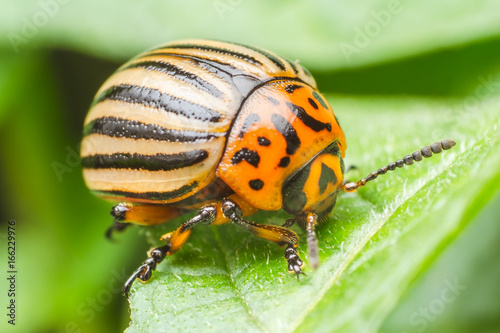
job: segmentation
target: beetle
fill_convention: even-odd
[[[357,182],[344,182],[344,159],[347,146],[344,134],[336,117],[327,101],[319,92],[311,74],[301,65],[262,49],[233,43],[207,40],[183,40],[170,43],[145,52],[121,66],[103,85],[97,93],[85,120],[81,148],[81,159],[84,179],[88,188],[98,196],[118,203],[111,210],[114,221],[107,234],[123,229],[131,223],[148,226],[163,223],[192,211],[197,213],[175,230],[162,236],[165,245],[151,249],[146,260],[125,283],[124,292],[127,297],[134,280],[148,281],[156,267],[165,257],[178,251],[187,240],[194,228],[200,225],[218,225],[230,222],[255,235],[284,247],[289,271],[299,277],[304,263],[297,253],[298,235],[289,228],[295,223],[306,230],[309,263],[314,269],[319,265],[318,246],[315,231],[318,222],[331,212],[341,191],[352,192],[382,174],[452,147],[456,143],[449,139],[434,143],[378,170]],[[293,216],[281,226],[260,224],[244,219],[260,210],[275,211],[282,209]]]

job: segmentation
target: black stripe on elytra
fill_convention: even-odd
[[[260,66],[264,65],[262,63],[253,57],[246,54],[225,48],[203,45],[195,44],[186,44],[180,44],[170,45],[166,47],[162,47],[163,50],[167,48],[172,49],[193,49],[203,51],[207,51],[219,53],[224,55],[228,55],[248,62],[254,65]]]
[[[303,86],[302,85],[294,84],[290,84],[285,87],[285,91],[291,94],[295,91],[294,90],[301,88],[303,88]]]
[[[308,69],[302,66],[302,68],[304,72],[307,76],[312,77],[312,75]]]
[[[193,62],[199,67],[212,73],[222,80],[231,85],[234,85],[242,96],[247,96],[257,85],[262,84],[260,80],[254,76],[250,75],[247,71],[227,63],[216,60],[207,55],[207,58],[196,56],[179,54],[171,52],[172,53],[149,53],[144,55],[144,57],[161,56],[175,57],[179,58],[188,59]]]
[[[182,168],[192,166],[205,160],[208,156],[208,152],[204,150],[195,150],[191,151],[172,154],[162,154],[148,155],[124,153],[104,154],[99,154],[83,157],[81,161],[82,167],[92,169],[130,169],[137,170],[160,171],[168,171]]]
[[[301,142],[295,130],[288,120],[282,116],[274,112],[271,119],[275,128],[284,136],[287,145],[286,150],[286,154],[293,155],[301,145]]]
[[[286,102],[287,105],[292,112],[307,126],[316,132],[318,132],[324,129],[331,131],[331,124],[329,123],[324,123],[320,121],[317,120],[311,116],[301,107],[297,105],[290,102]]]
[[[140,62],[134,63],[122,69],[125,70],[131,68],[143,68],[147,70],[151,70],[161,72],[179,79],[187,83],[192,85],[201,90],[208,92],[214,96],[219,98],[223,96],[222,92],[213,85],[205,80],[199,76],[195,74],[185,70],[173,64],[167,62],[157,61],[144,61]]]
[[[241,128],[241,130],[238,136],[240,138],[242,138],[244,135],[252,125],[259,122],[260,121],[260,117],[258,114],[252,113],[246,117]]]
[[[256,168],[257,168],[260,161],[260,157],[257,151],[250,150],[247,148],[242,148],[234,154],[231,160],[232,164],[236,165],[237,164],[238,164],[244,160]]]
[[[184,54],[180,54],[172,52],[157,52],[153,51],[145,54],[141,57],[173,57],[177,58],[186,59],[195,63],[199,67],[212,73],[221,79],[229,83],[232,83],[232,76],[237,75],[245,74],[245,72],[237,68],[232,65],[227,63],[221,62],[217,60]]]
[[[261,54],[267,58],[277,66],[280,70],[284,71],[287,69],[286,68],[282,61],[274,55],[264,50],[250,46],[241,44],[234,44],[239,45],[245,47],[249,49],[257,52]]]
[[[337,178],[335,173],[330,167],[323,163],[321,165],[321,172],[319,180],[320,195],[324,193],[327,187],[328,183],[331,183],[336,184],[337,182]]]
[[[97,193],[104,196],[118,196],[122,197],[135,199],[154,200],[168,200],[177,198],[184,195],[192,190],[198,186],[198,182],[194,182],[183,186],[177,189],[172,191],[158,192],[141,192],[119,191],[102,191],[96,190]]]
[[[298,75],[298,70],[296,65],[295,62],[289,61],[291,60],[286,59],[289,64],[293,69],[296,75],[297,73]]]
[[[116,100],[153,107],[192,119],[196,119],[204,121],[217,122],[221,121],[222,115],[216,111],[204,106],[161,92],[157,89],[127,84],[120,84],[122,85],[113,86],[107,89],[95,100],[94,105],[105,100]]]
[[[112,117],[103,117],[94,120],[86,125],[83,131],[83,135],[86,136],[94,133],[113,137],[152,140],[175,142],[195,142],[200,140],[207,141],[213,138],[223,136],[225,133],[212,133],[171,129],[152,124],[145,123],[134,120]]]

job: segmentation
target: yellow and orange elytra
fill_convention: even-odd
[[[310,265],[314,268],[319,264],[318,246],[314,230],[318,221],[331,212],[341,191],[353,191],[386,172],[450,148],[455,144],[451,139],[437,142],[384,167],[355,183],[344,183],[344,159],[347,146],[344,134],[332,109],[320,93],[312,76],[303,66],[265,50],[239,44],[206,40],[185,40],[167,44],[143,53],[121,66],[98,90],[85,121],[81,149],[83,175],[88,188],[98,196],[118,203],[111,209],[115,221],[108,231],[108,235],[133,223],[146,226],[163,223],[191,211],[198,212],[175,230],[162,236],[165,245],[150,250],[146,261],[131,275],[123,290],[127,296],[135,279],[147,282],[163,258],[178,251],[188,239],[194,228],[204,224],[218,225],[230,222],[257,236],[285,247],[288,270],[298,277],[304,264],[297,252],[299,237],[289,228],[294,222],[306,230]],[[260,210],[274,211],[282,209],[293,216],[281,226],[259,224],[244,219]]]

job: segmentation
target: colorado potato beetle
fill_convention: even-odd
[[[91,191],[103,198],[118,202],[111,211],[114,221],[107,235],[132,223],[147,225],[160,224],[193,210],[198,212],[174,231],[161,236],[165,245],[150,250],[147,259],[126,282],[123,292],[127,295],[136,277],[144,282],[150,279],[152,272],[165,256],[179,251],[197,225],[218,225],[230,222],[255,235],[285,247],[288,270],[299,278],[304,264],[297,253],[298,235],[289,228],[294,222],[306,230],[309,262],[314,269],[319,263],[315,227],[320,220],[332,211],[339,191],[353,192],[381,174],[452,147],[456,143],[449,139],[434,143],[372,173],[360,181],[344,183],[344,157],[347,146],[344,134],[328,102],[318,91],[313,77],[303,66],[262,49],[233,43],[205,40],[185,40],[167,44],[137,56],[119,68],[99,89],[84,123],[81,153],[84,180]],[[282,209],[293,216],[281,226],[259,224],[244,219],[260,210],[275,211]]]

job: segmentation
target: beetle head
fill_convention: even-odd
[[[283,199],[283,209],[289,213],[297,216],[307,212],[313,212],[320,218],[328,214],[333,208],[335,204],[337,196],[337,192],[341,189],[343,180],[344,164],[339,147],[339,142],[335,140],[332,144],[318,154],[310,161],[286,180],[282,189]]]

